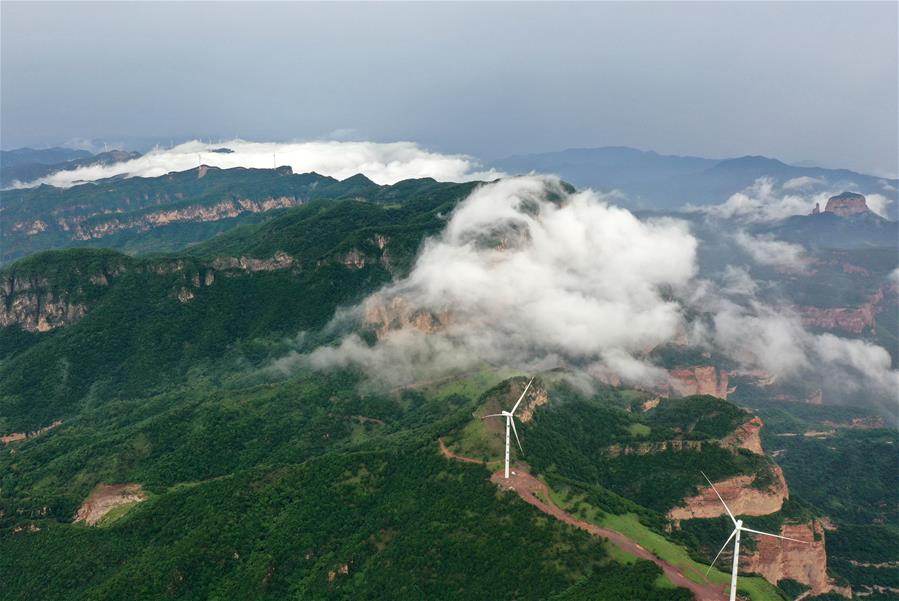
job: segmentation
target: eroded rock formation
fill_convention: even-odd
[[[144,231],[174,223],[185,222],[205,222],[233,218],[246,213],[259,213],[281,208],[287,208],[302,204],[303,200],[290,196],[268,198],[258,201],[246,199],[223,200],[211,205],[197,204],[174,209],[164,209],[145,213],[138,216],[118,215],[114,214],[104,218],[93,217],[89,219],[82,216],[75,218],[61,220],[59,226],[66,231],[72,231],[72,240],[86,240],[102,238],[126,230]]]
[[[713,365],[673,369],[669,371],[669,380],[670,396],[711,395],[726,400],[728,395],[728,373],[724,370],[719,370]]]
[[[146,499],[146,495],[143,491],[140,484],[127,484],[105,485],[101,484],[96,486],[88,497],[78,510],[73,522],[84,522],[91,526],[98,523],[100,519],[116,507],[126,504],[140,502]]]
[[[782,471],[779,466],[773,464],[770,468],[774,473],[774,483],[768,487],[758,488],[752,486],[758,476],[754,475],[742,475],[715,483],[715,487],[735,515],[766,515],[780,511],[784,501],[789,498],[789,491]],[[695,518],[714,518],[727,513],[711,487],[703,487],[696,496],[685,498],[683,507],[675,507],[668,512],[669,519],[676,521]]]
[[[376,296],[370,298],[366,303],[364,309],[364,320],[366,324],[374,329],[379,339],[387,336],[391,331],[410,328],[426,333],[432,333],[444,329],[450,322],[450,313],[449,309],[437,312],[416,308],[401,297],[397,296],[387,300]]]
[[[758,455],[764,455],[764,451],[761,444],[760,433],[764,423],[758,416],[754,416],[753,418],[739,426],[729,435],[720,441],[721,446],[734,449],[741,448],[746,449]]]
[[[844,217],[869,212],[865,198],[862,194],[848,192],[844,192],[836,196],[829,198],[824,209],[824,213],[832,213]]]
[[[829,308],[822,308],[811,306],[799,306],[794,308],[799,314],[805,326],[829,330],[839,330],[855,334],[859,334],[870,328],[874,329],[876,325],[876,316],[884,296],[884,289],[879,289],[869,297],[867,302],[856,308],[843,307]]]
[[[811,596],[834,591],[851,598],[851,589],[839,587],[829,578],[826,570],[827,560],[825,545],[825,532],[823,526],[816,521],[809,524],[783,524],[780,535],[807,542],[806,544],[762,536],[755,536],[756,551],[741,553],[741,571],[758,573],[770,582],[775,583],[784,579],[791,579],[809,586]]]

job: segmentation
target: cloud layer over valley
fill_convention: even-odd
[[[733,220],[744,223],[761,223],[778,221],[794,215],[809,215],[817,203],[822,211],[829,198],[847,189],[854,189],[850,181],[827,185],[823,180],[805,177],[788,180],[779,186],[773,178],[765,177],[758,179],[749,187],[733,194],[725,201],[719,204],[701,206],[689,205],[685,208],[689,211],[703,213],[711,218]],[[879,193],[865,193],[866,201],[871,211],[883,217],[888,216],[888,209],[893,200]],[[817,186],[818,191],[810,191]],[[829,186],[822,190],[820,186]]]
[[[392,184],[405,179],[429,177],[442,181],[494,180],[502,174],[493,170],[483,170],[473,157],[459,154],[444,154],[428,151],[411,142],[376,143],[370,142],[315,141],[290,143],[254,142],[232,140],[216,143],[194,141],[181,144],[168,149],[154,150],[136,159],[107,165],[98,165],[58,172],[32,182],[18,183],[16,187],[27,187],[44,184],[60,187],[69,187],[80,183],[118,176],[133,177],[156,177],[170,172],[188,170],[202,164],[224,168],[242,167],[265,168],[288,165],[296,173],[315,172],[341,180],[360,173],[379,184]]]
[[[868,342],[806,332],[798,315],[766,304],[756,296],[757,286],[744,268],[729,266],[719,281],[699,276],[697,254],[700,243],[684,221],[666,218],[641,220],[592,191],[572,192],[555,178],[532,176],[507,179],[477,188],[452,214],[443,233],[425,243],[410,274],[380,290],[358,306],[339,313],[330,326],[338,341],[305,354],[296,352],[282,358],[272,368],[286,371],[297,365],[316,368],[356,367],[393,387],[484,365],[528,370],[571,367],[600,379],[652,387],[665,384],[668,376],[650,353],[663,345],[697,348],[723,356],[745,370],[763,370],[779,378],[830,378],[843,388],[868,389],[876,396],[890,395],[898,382],[887,351]],[[763,264],[784,254],[779,242],[743,235],[746,251]],[[787,249],[789,268],[803,265],[801,247]],[[377,333],[375,342],[356,333],[360,327]]]

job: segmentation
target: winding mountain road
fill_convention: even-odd
[[[697,601],[726,601],[727,597],[723,586],[697,583],[687,578],[681,569],[658,557],[620,532],[593,524],[579,519],[552,503],[548,488],[545,484],[524,470],[518,465],[508,480],[504,478],[503,470],[496,471],[491,477],[491,481],[503,489],[515,491],[521,499],[548,515],[591,534],[607,539],[627,553],[652,562],[659,566],[674,585],[689,589]],[[440,437],[438,441],[441,454],[447,458],[468,463],[484,464],[482,460],[461,456],[451,451]],[[545,501],[538,497],[537,493],[541,494]]]

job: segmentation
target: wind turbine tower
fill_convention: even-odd
[[[734,529],[711,563],[707,571],[707,575],[723,551],[730,542],[731,538],[735,540],[734,545],[731,582],[730,588],[729,601],[736,601],[737,584],[737,580],[739,564],[739,556],[741,532],[748,532],[800,543],[807,544],[807,541],[803,541],[747,528],[743,526],[743,521],[736,519],[717,490],[707,476],[703,472],[703,475],[721,502],[734,525]]]
[[[493,417],[504,417],[506,421],[505,450],[505,467],[504,476],[506,480],[510,477],[510,429],[515,436],[519,449],[523,452],[514,422],[514,413],[517,409],[531,385],[533,381],[533,377],[528,383],[518,400],[510,411],[503,411],[498,414],[493,414],[482,417],[482,419]]]

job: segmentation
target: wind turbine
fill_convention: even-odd
[[[510,475],[510,428],[515,435],[516,441],[523,454],[523,452],[514,422],[513,415],[523,399],[533,381],[533,377],[528,383],[518,400],[513,407],[511,411],[503,411],[498,414],[493,414],[482,417],[482,419],[493,417],[506,417],[505,455],[505,478],[508,479]]]
[[[735,527],[730,535],[711,563],[707,571],[707,575],[723,551],[727,546],[732,538],[735,539],[733,556],[732,573],[729,601],[736,601],[737,579],[739,563],[739,555],[741,532],[748,532],[801,543],[806,544],[808,542],[747,528],[743,526],[743,521],[735,518],[719,493],[707,476],[701,472],[721,502],[732,521]]]

